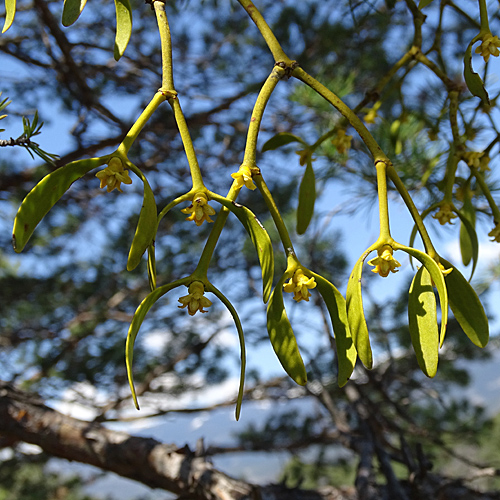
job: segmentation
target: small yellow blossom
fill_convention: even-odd
[[[131,184],[132,180],[129,175],[128,170],[125,170],[121,159],[117,157],[114,157],[110,159],[107,167],[96,174],[96,175],[100,180],[100,188],[107,187],[107,192],[111,192],[116,188],[118,191],[123,192],[119,185],[122,183],[127,184]]]
[[[387,277],[390,272],[395,273],[399,270],[395,268],[402,266],[398,261],[394,259],[393,254],[393,249],[388,245],[383,245],[378,251],[378,256],[372,260],[368,261],[368,264],[376,267],[371,271],[378,274],[382,277]]]
[[[443,275],[446,276],[452,272],[453,268],[451,266],[449,269],[445,269],[442,263],[438,263],[438,265]]]
[[[346,135],[346,129],[339,129],[336,136],[332,141],[333,145],[336,147],[337,151],[341,154],[345,154],[349,150],[351,146],[352,136]]]
[[[496,225],[493,229],[493,230],[488,233],[488,237],[489,236],[493,238],[491,241],[494,242],[492,241],[500,242],[500,223],[496,223]]]
[[[485,155],[483,155],[480,160],[479,165],[479,170],[482,172],[490,171],[491,170],[489,166],[490,159],[489,156]]]
[[[241,188],[244,184],[249,190],[255,190],[256,188],[255,184],[253,183],[251,170],[248,166],[242,165],[236,173],[231,174],[231,177],[236,180],[237,184],[237,188]]]
[[[284,291],[288,293],[294,293],[294,300],[298,302],[303,301],[301,300],[309,301],[310,294],[309,289],[315,288],[317,284],[315,281],[314,277],[309,278],[305,275],[301,269],[295,271],[294,275],[288,282],[283,285]]]
[[[491,54],[495,57],[498,57],[500,53],[499,49],[500,45],[500,40],[497,35],[493,37],[491,33],[487,33],[481,38],[482,42],[480,46],[476,48],[475,52],[481,55],[484,59],[487,63]]]
[[[439,211],[434,215],[432,217],[436,219],[440,222],[441,225],[445,225],[447,223],[452,224],[451,219],[453,219],[457,217],[457,216],[452,210],[450,205],[446,203],[444,203],[439,207]]]
[[[305,165],[309,162],[313,162],[317,159],[313,159],[312,156],[314,152],[313,150],[309,149],[303,149],[305,150],[300,150],[295,152],[300,158],[299,162],[301,166]]]
[[[470,167],[479,168],[480,168],[481,157],[482,158],[484,154],[484,152],[475,152],[469,151],[462,154],[463,161],[464,160]]]
[[[182,209],[181,212],[191,215],[184,220],[186,220],[195,222],[197,226],[202,225],[203,221],[212,222],[214,221],[209,217],[217,212],[208,204],[208,200],[205,194],[201,193],[197,193],[194,197],[192,203],[189,207]]]
[[[369,124],[373,124],[378,116],[377,112],[381,105],[381,101],[377,101],[371,109],[367,110],[364,119],[365,123]]]
[[[212,303],[209,299],[204,296],[204,286],[202,282],[198,281],[193,281],[189,286],[188,290],[189,294],[178,299],[181,304],[178,308],[183,308],[187,307],[189,315],[193,316],[196,312],[201,311],[199,312],[203,313],[209,312],[202,309],[210,307]]]

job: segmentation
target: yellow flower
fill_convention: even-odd
[[[487,235],[493,238],[491,241],[493,241],[500,242],[500,223],[497,223],[496,225],[491,232]]]
[[[283,285],[285,292],[290,293],[294,293],[294,300],[298,302],[302,300],[309,301],[310,294],[309,289],[315,288],[317,284],[316,283],[314,277],[309,278],[305,276],[302,270],[300,269],[295,271],[294,275],[288,282]]]
[[[182,209],[181,212],[191,215],[184,220],[186,220],[195,222],[197,226],[202,225],[203,221],[212,222],[214,221],[209,217],[217,212],[208,204],[208,200],[205,194],[201,193],[197,193],[194,197],[192,203],[189,207]]]
[[[395,273],[399,270],[395,268],[402,266],[398,261],[394,259],[393,254],[393,249],[388,245],[383,245],[378,251],[378,256],[367,263],[376,268],[371,271],[377,273],[382,277],[387,277],[390,272]]]
[[[337,133],[336,137],[332,141],[332,143],[340,154],[344,154],[349,150],[351,146],[352,136],[346,135],[346,130],[340,129]]]
[[[489,170],[488,164],[490,160],[487,156],[485,157],[484,154],[476,151],[468,151],[462,154],[462,157],[469,167],[473,167],[482,170],[484,169]],[[487,158],[486,163],[484,157]]]
[[[300,159],[299,160],[299,164],[302,166],[306,165],[309,162],[313,162],[317,159],[313,159],[312,156],[314,152],[313,150],[309,149],[305,149],[303,150],[295,151],[296,154],[299,155]]]
[[[490,33],[486,33],[481,40],[483,41],[480,46],[476,48],[475,52],[481,55],[484,59],[487,63],[491,54],[495,57],[498,57],[500,53],[499,49],[500,45],[500,41],[498,36],[494,36]]]
[[[193,316],[196,312],[201,311],[199,312],[203,313],[209,312],[202,309],[210,307],[212,303],[209,299],[204,296],[204,287],[203,283],[198,281],[193,281],[189,286],[188,290],[189,294],[178,299],[181,304],[178,308],[183,308],[187,307],[189,315]]]
[[[107,187],[107,192],[111,192],[116,188],[118,191],[123,192],[120,187],[120,183],[131,184],[132,182],[127,169],[125,170],[121,159],[117,157],[114,157],[110,159],[107,167],[103,170],[99,171],[96,175],[100,180],[100,188]]]
[[[364,119],[365,123],[370,124],[375,123],[375,119],[379,116],[377,112],[381,105],[381,101],[377,101],[371,109],[367,110]]]
[[[455,218],[458,216],[452,212],[451,206],[447,203],[443,203],[439,208],[439,210],[435,215],[431,216],[436,219],[440,222],[441,225],[445,225],[447,223],[452,224],[451,219]]]
[[[255,190],[256,188],[255,184],[253,183],[251,170],[248,166],[242,165],[236,173],[231,174],[231,177],[235,180],[237,184],[237,188],[241,188],[244,184],[249,190]]]
[[[452,272],[453,268],[445,269],[442,263],[439,262],[438,265],[443,275],[446,276]]]

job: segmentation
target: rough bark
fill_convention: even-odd
[[[0,381],[0,434],[9,444],[18,441],[39,445],[47,454],[91,465],[140,482],[150,487],[163,489],[193,500],[359,500],[354,489],[323,488],[316,490],[288,489],[283,484],[260,486],[232,478],[218,470],[203,457],[198,456],[187,447],[180,448],[175,445],[164,444],[152,438],[137,437],[108,429],[98,422],[87,422],[64,415],[45,405],[38,397],[19,390]],[[450,481],[432,474],[422,489],[426,499],[437,498],[441,500],[476,499],[500,499],[499,493],[482,494],[469,489],[459,481]],[[373,485],[378,489],[378,498],[392,500],[391,494],[386,487]],[[413,490],[411,498],[415,498],[415,488],[402,482],[402,487],[409,492]],[[417,498],[423,498],[417,493]]]

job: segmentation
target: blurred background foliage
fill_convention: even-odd
[[[13,27],[0,38],[1,91],[12,100],[2,136],[15,135],[19,116],[32,116],[36,108],[45,125],[38,140],[44,149],[60,156],[53,166],[33,161],[22,151],[0,151],[0,362],[2,379],[35,392],[52,403],[77,403],[91,410],[91,417],[106,423],[131,415],[131,400],[126,381],[123,344],[131,317],[148,290],[145,261],[131,273],[123,270],[143,197],[137,182],[123,194],[104,194],[92,174],[76,183],[44,220],[23,255],[15,257],[9,243],[12,221],[21,199],[48,171],[75,159],[111,152],[161,83],[159,41],[150,7],[135,1],[132,40],[119,64],[113,61],[114,9],[112,3],[94,0],[75,25],[66,30],[60,23],[62,1],[21,0]],[[297,388],[285,377],[267,377],[251,359],[245,399],[274,403],[297,399],[312,401],[308,415],[284,409],[262,425],[245,422],[245,404],[236,450],[288,451],[291,458],[281,477],[290,486],[354,485],[366,444],[370,442],[370,479],[380,484],[406,480],[434,469],[460,481],[486,466],[500,467],[498,446],[499,422],[462,395],[470,380],[468,361],[487,361],[495,353],[496,338],[485,351],[474,347],[451,319],[437,377],[430,382],[420,372],[410,344],[406,311],[408,282],[401,285],[402,293],[389,302],[377,295],[376,277],[366,276],[370,299],[364,305],[379,360],[370,373],[359,366],[352,381],[342,390],[336,386],[335,345],[324,306],[317,297],[290,314],[311,380],[305,388]],[[174,76],[208,188],[224,192],[242,159],[248,119],[256,93],[274,63],[257,30],[236,2],[215,0],[179,0],[166,4],[174,42]],[[287,53],[352,106],[357,106],[412,42],[411,18],[405,2],[259,0],[259,6]],[[177,296],[170,295],[159,302],[146,319],[134,351],[134,375],[145,414],[168,415],[172,400],[191,393],[190,409],[196,408],[196,396],[236,375],[239,353],[226,334],[236,335],[225,312],[216,301],[206,316],[192,319],[177,307]],[[411,79],[399,79],[384,89],[380,117],[371,129],[422,209],[440,200],[449,131],[441,125],[448,101],[439,81],[417,69]],[[355,135],[348,157],[326,140],[314,165],[322,200],[307,235],[295,239],[303,262],[344,290],[351,263],[363,249],[344,247],[342,231],[365,231],[336,224],[335,210],[350,215],[376,208],[375,170],[361,141]],[[221,237],[210,270],[211,281],[236,304],[244,326],[250,353],[268,343],[258,264],[254,251],[239,223],[231,218]],[[153,116],[130,154],[146,174],[160,206],[189,187],[189,170],[170,110],[165,105]],[[91,500],[79,491],[83,482],[44,472],[45,455],[24,454],[19,444],[3,439],[0,469],[0,500],[42,499]],[[280,84],[267,109],[261,135],[264,141],[277,132],[293,132],[311,143],[340,122],[338,114],[309,89],[292,80]],[[158,275],[164,284],[192,272],[209,230],[205,225],[195,230],[176,209],[162,221],[156,243]],[[288,226],[294,228],[298,185],[303,171],[293,145],[262,155],[259,163]],[[443,57],[449,74],[461,82],[463,52],[478,29],[476,17],[450,8],[442,31]],[[478,116],[468,134],[479,143],[497,132],[495,114]],[[240,200],[254,211],[277,242],[262,199],[244,191]],[[474,198],[483,238],[490,229],[488,206]],[[478,284],[485,297],[500,272],[496,263]],[[464,113],[476,113],[477,101],[464,89],[460,101]],[[439,4],[429,6],[425,30],[435,30]],[[470,487],[496,490],[499,486],[495,479],[480,479]],[[498,188],[493,150],[489,186],[495,196]],[[349,192],[349,202],[341,205],[331,198],[336,189]],[[476,2],[464,0],[459,5],[462,12],[477,12]],[[490,6],[492,31],[500,25],[494,3]],[[230,452],[207,436],[206,443],[221,454]],[[276,245],[277,270],[286,264]],[[492,75],[490,94],[494,103],[496,83]]]

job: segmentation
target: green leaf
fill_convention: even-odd
[[[443,273],[439,266],[435,261],[435,260],[425,253],[419,250],[418,250],[395,243],[392,245],[395,250],[401,250],[409,254],[421,262],[425,267],[429,273],[437,289],[440,302],[441,312],[440,346],[444,345],[443,344],[446,331],[448,316],[448,295]]]
[[[472,64],[472,47],[476,39],[473,39],[469,45],[465,53],[464,60],[464,78],[467,86],[471,93],[475,96],[480,98],[485,104],[490,105],[489,97],[482,80],[480,76],[473,71]]]
[[[157,208],[153,192],[146,178],[142,176],[144,187],[144,193],[143,204],[141,209],[137,227],[131,246],[128,258],[127,267],[128,272],[135,269],[140,262],[142,256],[146,250],[152,243],[155,237],[157,229]]]
[[[409,244],[410,248],[414,246],[415,239],[418,232],[418,229],[416,224],[414,224],[410,237]],[[427,215],[439,205],[439,203],[438,203],[429,207],[425,210],[423,211],[421,215],[422,221],[426,218]],[[413,266],[412,257],[410,254],[410,263],[413,270]]]
[[[240,346],[240,358],[241,362],[240,369],[240,379],[235,415],[236,420],[239,420],[244,392],[244,388],[246,365],[246,354],[244,334],[240,319],[234,307],[231,303],[219,290],[209,283],[206,287],[207,291],[214,293],[230,312],[235,323],[236,329],[237,329]]]
[[[289,376],[299,385],[305,385],[307,381],[307,376],[305,367],[291,326],[285,311],[283,300],[283,285],[286,279],[291,277],[294,273],[285,273],[279,281],[271,295],[268,306],[267,313],[267,328],[271,343],[276,354],[282,366]]]
[[[304,175],[300,185],[297,213],[297,233],[301,235],[305,233],[313,215],[316,196],[315,177],[314,170],[312,166],[312,162],[308,161]]]
[[[88,0],[64,0],[64,4],[62,16],[62,23],[66,28],[74,24],[81,14]]]
[[[133,363],[133,349],[137,335],[147,313],[154,304],[164,295],[171,290],[189,282],[193,278],[187,277],[162,286],[149,293],[136,310],[128,331],[126,342],[125,355],[126,366],[128,379],[135,406],[139,410],[140,408],[138,402],[134,384],[132,367]]]
[[[317,290],[321,294],[329,312],[336,341],[337,354],[339,371],[338,376],[338,383],[339,387],[343,387],[349,379],[354,369],[356,362],[357,354],[349,327],[346,308],[346,303],[342,295],[333,284],[321,276],[311,271],[308,272],[315,278],[317,285]]]
[[[147,263],[148,279],[151,291],[153,291],[157,288],[156,281],[156,273],[155,250],[155,243],[156,242],[152,241],[148,248],[148,259]]]
[[[417,272],[412,282],[409,293],[409,302],[408,306],[409,326],[412,344],[415,351],[418,363],[423,373],[429,377],[434,377],[437,371],[438,362],[439,340],[436,300],[432,284],[431,276],[425,267],[421,267]]]
[[[93,158],[72,162],[52,172],[44,177],[28,194],[23,201],[18,211],[14,222],[13,233],[13,246],[15,251],[19,253],[22,251],[32,234],[38,224],[42,219],[69,188],[71,184],[91,170],[104,164],[106,159],[98,158]]]
[[[446,283],[448,290],[450,305],[452,311],[456,319],[464,332],[473,343],[479,347],[485,347],[489,339],[489,329],[488,320],[483,307],[476,293],[470,284],[460,272],[454,266],[444,259],[440,258],[441,263],[447,268],[453,268],[452,272],[446,276]]]
[[[5,0],[5,18],[4,27],[3,25],[2,33],[4,33],[9,29],[12,24],[13,23],[16,11],[16,0]]]
[[[350,276],[347,287],[346,300],[348,320],[349,326],[356,350],[361,361],[366,368],[371,369],[373,365],[373,358],[369,338],[369,334],[363,309],[361,283],[362,271],[363,265],[366,258],[372,250],[369,249],[359,258],[354,267]]]
[[[240,204],[230,201],[223,197],[214,193],[210,193],[210,197],[221,204],[235,214],[248,233],[257,252],[262,272],[263,286],[263,299],[265,303],[268,301],[272,288],[272,284],[274,275],[274,258],[272,244],[268,234],[263,226],[251,210]]]
[[[265,152],[269,150],[274,150],[280,147],[294,142],[299,142],[305,146],[309,146],[304,140],[297,136],[293,134],[285,132],[277,134],[267,141],[262,148],[262,152]]]
[[[470,279],[472,279],[478,260],[478,254],[479,250],[477,234],[475,230],[475,209],[472,202],[469,190],[465,188],[464,195],[464,202],[461,211],[458,211],[457,214],[461,220],[460,235],[460,246],[463,264],[468,265],[472,259],[473,265]]]
[[[120,59],[124,52],[129,42],[132,31],[132,12],[130,2],[129,0],[115,0],[116,18],[116,34],[114,50],[114,57],[117,62]]]
[[[418,7],[419,10],[421,10],[433,2],[433,0],[420,0]]]

